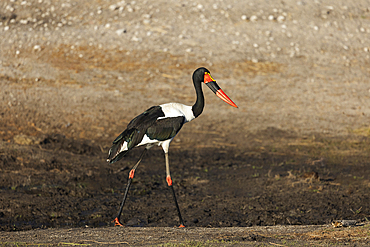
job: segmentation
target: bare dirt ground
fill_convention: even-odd
[[[0,138],[0,243],[5,246],[20,245],[104,245],[244,245],[279,246],[292,245],[369,245],[370,183],[369,159],[370,73],[370,5],[368,1],[201,1],[94,1],[5,0],[0,2]],[[163,152],[158,148],[151,148],[137,171],[122,218],[126,228],[111,227],[127,181],[127,173],[142,150],[134,150],[121,162],[109,166],[105,160],[110,144],[132,118],[151,106],[169,102],[178,102],[190,105],[196,100],[190,76],[200,66],[206,66],[222,88],[240,108],[234,109],[213,96],[211,92],[205,88],[206,106],[202,115],[184,127],[172,143],[170,150],[171,173],[187,229],[171,228],[179,223],[166,183]],[[344,228],[331,228],[333,220],[355,220],[357,225]]]

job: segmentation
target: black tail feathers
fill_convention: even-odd
[[[112,159],[107,158],[109,159],[107,159],[110,164],[112,164],[118,161],[123,158],[128,151],[128,150],[124,151],[121,152]]]
[[[128,150],[120,152],[121,149],[124,142],[124,139],[119,140],[119,141],[114,143],[110,149],[108,153],[107,161],[111,164],[118,161],[123,158],[125,154],[126,154]]]

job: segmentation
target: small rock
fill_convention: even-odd
[[[113,4],[108,7],[111,11],[117,10],[116,9],[118,8],[117,5]]]
[[[32,145],[40,142],[40,140],[38,138],[24,135],[22,134],[18,135],[17,135],[13,137],[13,139],[16,144],[23,145]]]
[[[252,22],[256,22],[258,18],[257,17],[256,15],[252,15],[250,18],[251,23]]]
[[[40,51],[41,50],[41,46],[39,45],[35,45],[33,48],[34,51]]]
[[[131,40],[135,42],[137,42],[141,40],[141,39],[135,36],[133,36]]]
[[[285,19],[285,17],[283,16],[278,16],[277,19],[278,22],[280,23],[284,21]]]

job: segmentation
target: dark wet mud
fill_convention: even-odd
[[[319,136],[296,137],[294,134],[271,128],[249,136],[248,146],[242,149],[231,147],[205,148],[194,147],[174,148],[170,151],[171,172],[178,201],[186,226],[195,227],[207,227],[297,225],[327,224],[336,219],[352,219],[361,222],[367,221],[370,213],[369,180],[369,138],[351,136],[338,138]],[[94,227],[111,226],[121,202],[126,184],[129,170],[141,153],[140,148],[135,149],[121,161],[109,166],[105,161],[107,146],[101,146],[92,141],[69,139],[61,135],[46,135],[35,144],[29,145],[20,145],[2,142],[0,153],[0,229],[4,231],[25,230],[37,228],[90,226]],[[165,168],[163,151],[159,148],[155,147],[148,151],[136,172],[121,219],[123,225],[144,227],[165,226],[175,226],[179,224],[176,209],[165,181]]]

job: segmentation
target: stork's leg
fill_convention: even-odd
[[[121,203],[119,211],[117,216],[114,220],[115,226],[123,226],[120,222],[120,216],[121,216],[124,205],[127,198],[128,192],[132,182],[133,177],[134,179],[134,174],[136,169],[141,161],[144,155],[147,148],[145,148],[141,155],[139,159],[133,168],[130,170],[129,175],[128,181],[124,195],[124,197],[122,203]]]
[[[184,223],[183,222],[179,207],[177,201],[174,189],[172,184],[172,180],[170,174],[169,165],[169,161],[168,154],[169,153],[165,152],[166,170],[166,180],[168,185],[171,189],[173,197],[178,214],[180,222],[180,226],[178,227],[185,227]]]

